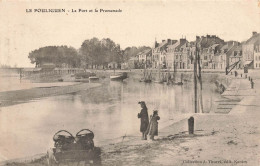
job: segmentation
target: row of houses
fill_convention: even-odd
[[[246,41],[241,43],[236,41],[225,41],[214,35],[209,35],[197,37],[197,47],[199,52],[201,68],[205,69],[225,69],[231,67],[229,66],[235,65],[234,68],[239,69],[243,69],[244,67],[253,68],[260,68],[260,33],[253,32],[251,37]],[[152,49],[148,49],[138,53],[136,57],[133,57],[126,63],[128,68],[152,68],[179,69],[192,69],[196,51],[196,42],[194,41],[189,42],[184,38],[177,40],[170,40],[172,39],[163,40],[159,44],[156,40]]]

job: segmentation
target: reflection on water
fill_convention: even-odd
[[[164,122],[171,120],[176,120],[181,115],[193,112],[193,86],[192,82],[186,83],[182,86],[169,86],[161,84],[150,84],[140,83],[136,81],[130,80],[126,82],[111,82],[94,89],[83,91],[73,94],[46,98],[27,103],[1,108],[0,115],[0,130],[1,134],[0,139],[0,158],[14,158],[33,155],[39,153],[46,152],[48,148],[53,145],[52,137],[54,133],[64,128],[74,134],[81,129],[86,128],[92,130],[95,134],[95,144],[100,145],[111,139],[120,137],[124,135],[140,135],[139,130],[140,120],[136,117],[141,108],[137,103],[142,100],[146,102],[149,114],[152,114],[152,110],[158,109],[160,118],[159,126]],[[208,112],[212,106],[212,102],[221,96],[214,93],[214,85],[204,83],[204,107]]]

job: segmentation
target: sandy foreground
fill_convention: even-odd
[[[160,165],[187,166],[192,165],[201,166],[199,165],[208,166],[222,165],[231,166],[235,165],[242,166],[256,166],[260,165],[260,133],[259,129],[260,123],[259,116],[260,118],[260,80],[255,79],[255,88],[251,90],[249,79],[241,78],[233,78],[232,82],[229,87],[225,92],[223,96],[231,100],[242,100],[227,114],[194,114],[195,124],[195,135],[188,135],[188,126],[187,119],[185,119],[159,130],[159,136],[156,141],[146,140],[141,140],[141,132],[139,137],[136,135],[123,137],[119,142],[102,146],[102,165]],[[27,162],[23,161],[17,162],[10,162],[5,165],[33,165],[40,166],[47,165],[45,157],[35,157],[37,160]]]

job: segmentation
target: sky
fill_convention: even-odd
[[[195,40],[196,36],[208,35],[216,35],[226,41],[230,40],[243,41],[251,37],[253,31],[260,32],[260,0],[243,0],[229,1],[205,0],[201,1],[195,0],[183,0],[185,1],[175,0],[116,0],[104,1],[100,0],[96,1],[92,0],[84,1],[46,1],[41,0],[35,1],[20,1],[12,2],[4,0],[0,0],[0,64],[4,64],[21,67],[34,67],[28,58],[29,52],[41,47],[53,45],[67,45],[79,49],[84,40],[96,37],[100,39],[105,38],[110,38],[115,42],[121,45],[122,49],[131,46],[140,46],[144,45],[152,47],[156,39],[159,42],[165,39],[175,39],[185,38],[190,41]],[[76,10],[83,9],[98,9],[120,9],[123,11],[116,13],[87,12],[85,13],[81,12],[71,13],[72,9]],[[66,13],[48,13],[26,12],[26,9],[65,9]]]

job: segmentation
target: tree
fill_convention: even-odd
[[[84,63],[85,66],[90,65],[91,65],[93,69],[94,64],[95,65],[97,65],[107,66],[107,64],[114,61],[115,62],[120,63],[122,60],[122,52],[120,48],[120,45],[117,44],[109,38],[105,38],[101,40],[100,40],[97,38],[93,38],[89,40],[85,40],[82,44],[79,52],[80,52],[81,59]]]
[[[152,48],[145,46],[137,47],[139,48],[132,46],[134,47],[128,47],[124,50],[123,57],[124,62],[128,61],[131,57],[134,57],[139,53],[145,50],[150,49]]]
[[[80,58],[76,49],[72,47],[64,46],[45,46],[47,47],[43,47],[30,52],[28,57],[31,61],[32,64],[36,63],[36,67],[44,63],[53,63],[58,67],[62,67],[60,66],[64,63],[67,64],[71,67],[79,67],[80,63]]]

